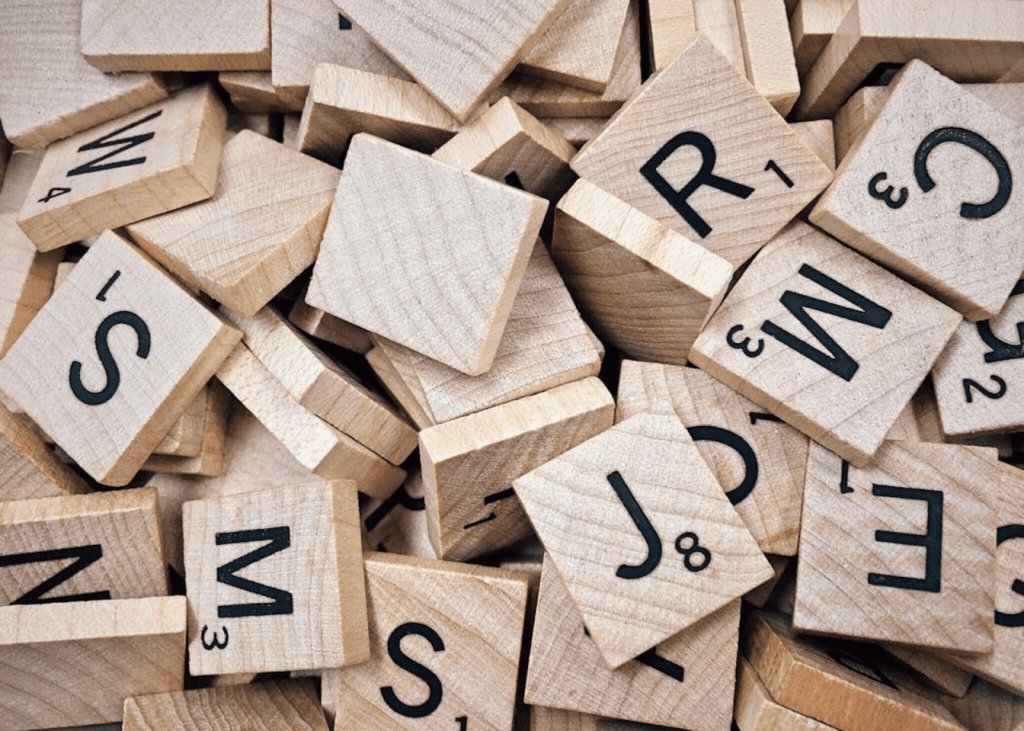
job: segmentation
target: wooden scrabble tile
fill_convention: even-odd
[[[650,68],[655,71],[665,68],[683,49],[690,38],[696,31],[693,0],[648,0],[648,45],[651,50]]]
[[[420,455],[425,489],[426,513],[431,542],[439,558],[461,561],[502,548],[532,534],[531,524],[519,504],[511,484],[517,478],[612,426],[616,404],[605,386],[597,378],[591,377],[434,426],[420,432]]]
[[[634,358],[684,365],[698,333],[722,299],[734,273],[734,265],[690,239],[582,178],[557,203],[551,254],[584,318],[600,337]]]
[[[972,686],[969,693],[961,700],[955,700],[949,704],[950,711],[966,727],[975,731],[1024,731],[1024,700],[1018,695],[999,688],[979,679]]]
[[[374,347],[369,334],[363,329],[342,320],[320,309],[312,307],[305,302],[305,291],[304,289],[295,302],[288,316],[289,321],[305,333],[316,338],[364,355]]]
[[[793,44],[789,28],[789,23],[783,0],[737,0],[736,8],[743,45],[747,76],[753,85],[782,116],[786,116],[796,102],[801,88],[796,69]]]
[[[674,62],[641,89],[594,140],[585,145],[572,162],[573,169],[582,177],[738,266],[746,260],[828,184],[833,174],[705,36],[697,34]],[[695,152],[701,156],[702,166],[694,173]],[[695,151],[677,154],[678,149],[692,147]]]
[[[766,581],[754,589],[744,594],[743,600],[754,607],[763,608],[781,582],[785,573],[791,564],[795,566],[793,557],[773,554],[764,554],[774,572],[774,577]]]
[[[383,338],[374,337],[379,346],[368,354],[368,359],[382,380],[389,375],[396,386],[405,388],[405,397],[398,399],[421,428],[446,421],[598,374],[605,349],[581,318],[564,283],[543,244],[538,241],[535,245],[491,367],[487,373],[472,377]]]
[[[1012,178],[1024,176],[1024,167],[1009,151],[1021,147],[1024,133],[1018,125],[922,62],[911,62],[894,78],[892,91],[872,126],[846,157],[836,179],[811,212],[810,220],[857,250],[887,266],[956,309],[973,321],[997,315],[1021,273],[1014,267],[1005,267],[1005,261],[1014,257],[1016,240],[1009,232],[1024,221],[1024,196],[1013,192]],[[956,170],[956,180],[951,182],[948,170]],[[937,245],[943,253],[936,257]]]
[[[997,83],[1024,83],[1024,58],[1014,63],[1016,64],[997,79]]]
[[[386,500],[371,499],[364,502],[360,510],[365,548],[369,550],[434,559],[438,557],[430,541],[428,533],[423,479],[420,472],[415,472]]]
[[[963,731],[947,709],[930,697],[925,688],[890,662],[881,651],[864,644],[821,640],[793,634],[785,615],[754,610],[744,618],[740,633],[741,649],[775,701],[791,710],[837,728],[855,731],[883,731],[897,727],[901,729]]]
[[[992,647],[994,602],[996,501],[990,486],[1000,479],[994,451],[982,448],[905,442],[885,442],[868,467],[859,470],[818,444],[811,444],[802,516],[797,589],[793,625],[797,630],[975,653],[989,652]]]
[[[185,281],[244,317],[250,317],[314,262],[340,175],[340,171],[252,131],[241,131],[225,144],[214,196],[199,203],[131,224],[126,229],[144,250]]]
[[[50,296],[54,288],[58,265],[64,253],[56,251],[41,253],[16,224],[16,214],[0,214],[0,357],[7,351]]]
[[[804,122],[789,123],[791,127],[815,153],[831,170],[835,171],[837,164],[834,130],[834,125],[832,121],[827,119]]]
[[[736,668],[737,673],[735,705],[735,727],[741,731],[833,731],[833,727],[791,710],[776,702],[748,660],[740,654]]]
[[[405,472],[316,416],[295,400],[284,386],[243,343],[228,358],[217,373],[217,377],[248,410],[252,412],[287,449],[303,467],[327,479],[351,479],[356,481],[359,490],[372,497],[387,498],[405,479]]]
[[[340,167],[344,159],[352,136],[363,131],[424,153],[431,153],[454,136],[462,128],[462,124],[420,86],[411,81],[338,65],[323,63],[316,66],[298,132],[298,150]]]
[[[0,112],[6,137],[20,147],[36,149],[99,124],[109,119],[122,116],[167,97],[167,89],[152,73],[107,75],[88,65],[80,51],[81,0],[10,0],[0,8],[0,62],[4,72],[0,81]]]
[[[124,710],[124,731],[155,731],[172,727],[192,731],[228,731],[241,727],[294,729],[298,731],[328,731],[328,726],[316,692],[314,681],[309,679],[289,679],[148,695],[126,699]]]
[[[1024,124],[1024,100],[1021,95],[1024,91],[1024,81],[1015,83],[973,84],[964,85],[965,88],[983,100],[995,109],[1019,124]]]
[[[994,649],[990,654],[973,657],[950,655],[949,659],[969,671],[1018,694],[1024,693],[1024,670],[1020,662],[1024,639],[1024,573],[1021,569],[1024,550],[1024,518],[1022,499],[1024,495],[1024,474],[1018,468],[1000,463],[999,474],[996,544],[995,620]]]
[[[229,391],[218,381],[212,379],[197,400],[202,406],[204,417],[199,449],[196,455],[190,457],[158,454],[152,454],[143,465],[143,470],[162,473],[170,473],[207,476],[219,476],[224,470],[228,420],[232,398]]]
[[[700,370],[626,360],[622,364],[618,388],[617,422],[640,413],[674,414],[682,421],[701,454],[763,552],[790,556],[795,555],[800,531],[800,515],[809,442],[806,436],[762,410],[755,404]]]
[[[1014,0],[994,0],[986,3],[984,13],[972,4],[946,0],[931,5],[929,13],[919,13],[907,4],[896,6],[885,0],[856,0],[836,31],[842,40],[826,47],[804,79],[804,90],[794,111],[799,119],[814,119],[833,116],[835,112],[857,88],[887,70],[914,59],[921,59],[958,82],[993,82],[1024,56],[1024,7]]]
[[[517,68],[532,75],[598,93],[605,92],[612,75],[615,55],[630,0],[571,0],[543,35],[521,56]]]
[[[469,0],[430,0],[414,3],[397,1],[389,4],[383,13],[379,4],[366,0],[344,0],[343,10],[345,17],[368,33],[376,44],[460,121],[465,122],[471,114],[511,70],[524,51],[535,43],[569,4],[568,0],[517,0],[499,5],[480,5]]]
[[[485,728],[511,730],[515,705],[516,681],[527,596],[527,581],[511,571],[387,554],[366,553],[365,565],[371,656],[367,662],[351,667],[323,672],[322,696],[325,707],[334,708],[339,724],[353,728],[397,729],[434,728]]]
[[[742,36],[739,25],[737,0],[693,0],[696,30],[706,36],[729,61],[739,74],[745,76],[745,58]]]
[[[303,105],[286,101],[278,95],[272,83],[271,73],[264,71],[241,71],[229,72],[223,71],[217,75],[218,82],[229,94],[233,106],[240,111],[254,113],[301,112]]]
[[[599,720],[597,716],[543,706],[536,705],[522,707],[528,711],[529,717],[528,725],[524,726],[524,731],[599,731]]]
[[[960,315],[885,270],[804,223],[795,222],[761,250],[691,348],[691,362],[855,464],[865,465],[918,387],[959,322]],[[818,311],[839,318],[823,320]]]
[[[206,425],[208,394],[205,385],[198,395],[186,406],[185,410],[153,451],[154,455],[182,456],[193,457],[200,452]]]
[[[538,121],[550,128],[578,149],[592,138],[598,135],[609,119],[600,117],[592,118],[579,117],[581,118],[545,118]]]
[[[89,490],[84,480],[52,452],[37,434],[0,403],[0,509],[4,501],[56,497],[84,493]]]
[[[98,724],[122,720],[124,700],[137,695],[182,690],[185,658],[186,597],[164,597],[0,607],[0,673],[5,680],[0,689],[0,705],[5,727],[11,731]]]
[[[41,150],[30,150],[16,149],[11,153],[0,193],[0,213],[5,214],[18,212],[25,201],[34,178],[42,162],[45,151]]]
[[[836,158],[839,164],[870,127],[888,98],[891,87],[869,86],[858,90],[835,114],[834,125],[836,140]]]
[[[581,613],[606,664],[613,669],[700,620],[773,576],[771,568],[699,453],[679,420],[673,416],[640,414],[622,422],[514,481],[513,488]],[[670,557],[661,571],[663,551]]]
[[[1000,313],[994,318],[973,323],[965,321],[960,324],[933,369],[932,380],[944,435],[951,436],[1019,431],[1024,425],[1019,411],[1024,404],[1024,369],[1022,336],[1024,329],[1024,281],[1016,286]]]
[[[307,295],[307,302],[472,376],[486,372],[491,365],[548,204],[543,199],[472,173],[457,170],[421,154],[365,134],[353,138]]]
[[[270,9],[267,0],[233,0],[229,15],[222,6],[198,0],[184,0],[160,8],[158,13],[148,4],[126,4],[113,0],[82,0],[81,53],[89,64],[103,72],[150,71],[256,71],[270,69]]]
[[[945,653],[934,652],[915,647],[884,643],[880,646],[889,653],[915,670],[927,684],[940,692],[952,697],[961,697],[965,695],[974,677],[971,672],[964,670],[949,662]]]
[[[996,448],[1001,459],[1009,458],[1014,451],[1013,440],[1011,434],[974,435],[955,437],[949,437],[942,434],[941,420],[931,378],[928,377],[912,398],[911,404],[917,432],[912,436],[915,441],[989,447]]]
[[[176,420],[240,339],[241,333],[188,294],[148,258],[116,234],[107,231],[80,261],[62,287],[56,291],[0,362],[0,387],[93,478],[106,485],[126,485]]]
[[[345,666],[368,659],[366,612],[357,499],[354,482],[326,480],[213,499],[189,502],[183,505],[184,552],[189,606],[189,670],[195,675],[311,669]]]
[[[798,0],[789,19],[796,66],[799,77],[804,78],[836,32],[849,8],[855,0]]]
[[[502,98],[432,154],[435,159],[458,168],[471,171],[509,184],[555,202],[570,188],[575,176],[567,164],[577,151],[568,141],[539,121],[508,98]]]
[[[271,0],[271,33],[273,40],[271,59],[273,85],[279,95],[292,104],[304,104],[317,63],[328,63],[362,70],[375,74],[408,80],[409,76],[375,45],[365,32],[351,23],[330,0],[316,0],[312,2],[297,0]]]
[[[545,559],[535,620],[525,695],[526,703],[701,731],[727,728],[732,715],[738,638],[740,602],[736,600],[618,668],[609,669],[598,650],[566,586],[549,556]]]
[[[214,193],[227,114],[209,84],[185,89],[171,99],[83,132],[49,147],[19,214],[18,223],[40,251],[47,251],[97,233],[208,198]]]

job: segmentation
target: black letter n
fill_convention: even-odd
[[[122,138],[116,138],[117,135],[154,119],[161,115],[163,110],[161,109],[141,119],[126,125],[80,147],[78,153],[112,147],[117,148],[68,171],[67,176],[70,177],[104,170],[141,164],[145,162],[146,156],[100,164],[103,161],[120,154],[151,139],[155,136],[154,132]]]
[[[218,607],[218,617],[225,618],[287,614],[293,614],[293,598],[290,592],[236,576],[236,572],[267,557],[290,547],[290,531],[288,526],[265,529],[260,529],[216,534],[216,544],[220,545],[261,541],[270,541],[266,545],[241,556],[217,569],[217,581],[221,583],[271,599],[269,603],[261,603],[222,605]]]

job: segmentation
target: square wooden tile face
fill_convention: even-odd
[[[808,464],[801,533],[794,627],[800,630],[970,652],[988,652],[992,648],[995,576],[996,495],[991,487],[1001,481],[994,452],[983,448],[903,442],[885,442],[869,467],[858,470],[818,444],[812,444]]]
[[[352,139],[307,296],[307,302],[472,376],[489,369],[547,208],[544,200],[466,171],[459,171],[428,157],[368,135],[357,135]]]
[[[835,180],[809,215],[812,221],[869,257],[884,264],[964,314],[971,321],[997,316],[1021,274],[1024,246],[1016,232],[1024,223],[1024,200],[1019,181],[1024,180],[1024,165],[1018,153],[1024,143],[1024,133],[1018,124],[922,62],[911,62],[894,80],[888,99],[871,127],[845,158]]]
[[[957,313],[867,259],[799,221],[788,227],[760,252],[695,342],[690,356],[693,363],[853,463],[862,465],[871,457],[932,366],[961,318]]]
[[[198,393],[241,337],[241,333],[202,305],[144,255],[115,233],[102,234],[0,362],[0,386],[88,473],[103,484],[124,485],[130,480],[185,407]]]
[[[183,506],[184,558],[188,579],[190,672],[198,675],[342,667],[368,658],[365,599],[357,497],[353,481],[318,481],[215,499],[188,502]]]
[[[641,414],[620,423],[514,481],[513,485],[534,527],[559,572],[608,666],[614,669],[774,576],[771,568],[677,417]]]
[[[637,93],[596,138],[590,141],[571,162],[573,169],[582,177],[738,266],[774,235],[833,179],[831,171],[704,35],[697,35],[671,64]]]

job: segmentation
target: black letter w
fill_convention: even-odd
[[[285,614],[293,614],[293,598],[290,592],[236,576],[236,572],[267,557],[290,547],[290,531],[288,526],[274,528],[250,530],[216,534],[216,544],[220,545],[261,541],[270,541],[266,545],[241,556],[217,569],[217,578],[218,582],[271,599],[269,603],[261,603],[222,605],[218,607],[218,617],[223,618]]]
[[[115,168],[143,164],[147,157],[141,157],[100,164],[101,162],[124,152],[151,139],[155,136],[154,132],[122,138],[115,138],[115,136],[154,119],[161,115],[163,110],[161,109],[137,121],[126,125],[80,147],[77,152],[83,152],[97,150],[108,147],[116,148],[97,158],[72,169],[67,173],[68,177]]]

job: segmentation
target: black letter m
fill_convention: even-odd
[[[161,109],[141,119],[126,125],[80,147],[77,152],[93,151],[109,147],[117,148],[68,171],[67,176],[70,177],[110,169],[141,164],[145,162],[146,156],[100,164],[103,161],[120,154],[155,137],[155,132],[121,138],[116,138],[117,135],[154,119],[161,115],[163,110]]]
[[[222,605],[218,607],[218,617],[223,618],[285,614],[293,614],[293,598],[290,592],[236,576],[236,572],[267,557],[284,550],[290,547],[290,531],[288,526],[265,529],[260,529],[216,534],[216,544],[220,545],[261,541],[269,541],[268,544],[241,556],[217,569],[217,581],[221,583],[271,599],[269,603],[261,603]]]

